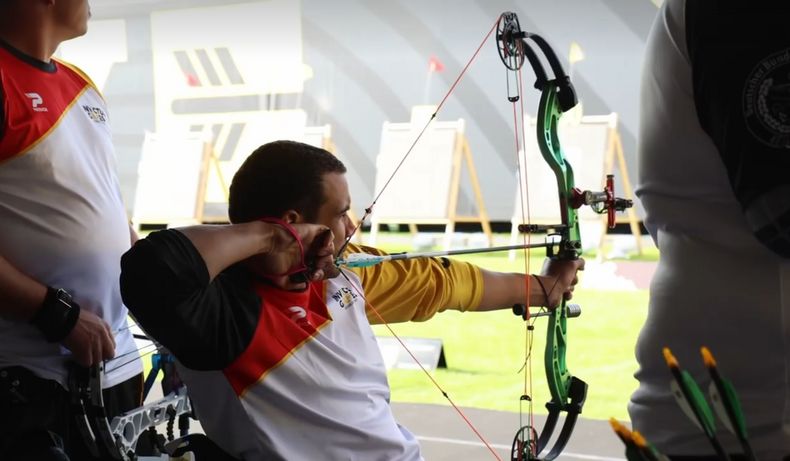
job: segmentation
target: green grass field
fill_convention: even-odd
[[[524,322],[508,310],[498,312],[474,313],[444,312],[427,322],[390,325],[398,336],[438,338],[442,340],[448,368],[435,371],[434,377],[457,405],[487,409],[519,411],[519,398],[524,392],[524,373],[521,369],[526,356],[526,334]],[[576,290],[573,302],[582,305],[582,316],[568,320],[568,344],[567,365],[572,374],[588,382],[589,390],[583,414],[589,418],[607,419],[612,416],[627,420],[626,404],[637,383],[633,377],[635,369],[634,347],[638,333],[646,316],[648,297],[647,290],[627,291],[603,291],[580,288]],[[394,401],[447,404],[446,399],[421,370],[390,370],[389,377]],[[532,350],[532,393],[535,413],[545,413],[544,405],[549,398],[545,377],[543,356],[547,322],[537,319]],[[491,253],[457,258],[467,260],[487,269],[503,271],[524,271],[523,257],[510,262],[505,254]],[[543,258],[533,255],[530,264],[530,272],[539,272]],[[385,326],[375,326],[376,335],[387,336],[391,334]],[[649,249],[643,259],[657,260],[657,252]],[[403,251],[402,245],[381,246],[392,251]]]

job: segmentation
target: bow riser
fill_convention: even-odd
[[[537,131],[540,150],[543,157],[555,174],[558,190],[562,226],[559,232],[561,238],[558,253],[552,256],[559,259],[577,259],[581,254],[580,235],[577,212],[571,205],[570,195],[575,186],[572,166],[565,159],[557,134],[557,130],[562,111],[557,98],[557,86],[554,81],[547,81],[544,86],[540,100]],[[565,300],[560,307],[552,311],[548,321],[547,342],[545,353],[545,368],[551,371],[547,377],[553,404],[563,407],[568,403],[571,375],[566,366],[567,334],[567,312]]]
[[[564,259],[576,259],[581,256],[581,237],[577,212],[572,199],[575,186],[574,173],[571,164],[566,160],[559,141],[558,132],[559,121],[563,113],[558,100],[557,86],[554,80],[546,82],[542,91],[537,122],[538,144],[543,157],[555,175],[557,186],[562,226],[560,231],[561,239],[559,252],[555,256]]]

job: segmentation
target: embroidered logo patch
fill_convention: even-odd
[[[104,123],[107,121],[107,117],[105,113],[101,108],[88,106],[89,105],[83,105],[82,107],[91,120],[97,123]]]
[[[745,122],[750,132],[763,143],[774,148],[790,148],[790,48],[771,55],[761,61],[751,72],[747,79],[743,95],[743,106]]]

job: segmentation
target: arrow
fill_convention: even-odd
[[[633,439],[631,431],[614,418],[610,418],[610,424],[616,434],[625,445],[626,449],[625,454],[627,461],[651,461],[646,458]]]
[[[731,382],[723,378],[720,374],[717,367],[717,363],[709,349],[703,346],[701,350],[703,361],[707,369],[712,380],[709,390],[709,394],[715,410],[720,419],[728,429],[736,435],[743,449],[748,460],[756,461],[756,457],[748,439],[745,421],[737,394]]]
[[[365,253],[354,253],[350,254],[345,258],[338,258],[335,263],[338,266],[345,266],[351,268],[360,268],[373,266],[387,261],[408,260],[408,259],[437,257],[494,252],[506,251],[531,248],[544,248],[552,246],[552,243],[537,243],[533,244],[527,244],[480,248],[452,250],[444,250],[428,252],[406,252],[383,255],[376,255]]]
[[[705,399],[702,391],[689,373],[680,369],[678,361],[672,354],[669,348],[665,347],[662,352],[674,379],[671,384],[672,391],[677,402],[683,411],[695,425],[702,429],[720,459],[730,461],[729,457],[716,437],[716,429],[712,410]]]
[[[668,457],[664,455],[653,445],[646,440],[639,431],[633,431],[631,434],[632,439],[636,445],[649,461],[670,461]]]

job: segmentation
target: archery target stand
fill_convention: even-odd
[[[614,163],[616,158],[618,165],[619,175],[614,178],[619,179],[622,186],[622,192],[625,199],[632,200],[635,204],[633,189],[629,176],[620,135],[616,125],[618,120],[616,112],[609,115],[609,127],[608,144],[606,152],[604,170],[610,175],[614,170]],[[616,223],[627,222],[635,241],[635,247],[638,255],[641,256],[643,251],[640,226],[635,207],[630,207],[626,209],[626,217],[620,216],[616,218]],[[603,247],[608,229],[606,215],[602,215],[601,220],[602,231],[599,246],[600,251]]]
[[[215,186],[213,190],[209,190],[205,185],[202,190],[202,194],[208,194],[208,199],[205,197],[202,199],[204,203],[212,197],[219,197],[221,201],[227,203],[229,196],[229,186],[228,173],[235,174],[235,170],[231,172],[224,171],[220,164],[220,153],[213,147],[213,143],[210,143],[211,148],[209,154],[208,163],[205,168],[211,177],[212,181]],[[295,133],[301,131],[299,136],[286,134],[282,139],[290,139],[321,148],[336,156],[338,156],[336,147],[332,138],[332,134],[331,125],[326,124],[317,126],[303,126],[294,128],[288,133]],[[348,212],[351,219],[356,223],[357,219],[353,212]],[[210,219],[222,221],[222,217],[215,216]],[[360,242],[360,236],[357,235],[354,240]],[[264,142],[274,141],[271,139]]]
[[[212,146],[201,133],[190,133],[180,136],[146,132],[140,162],[138,166],[138,179],[132,214],[132,223],[139,230],[141,225],[149,224],[173,226],[195,224],[202,222],[208,172],[213,163]]]
[[[137,230],[142,225],[165,225],[169,227],[198,224],[205,222],[224,222],[228,218],[221,214],[206,212],[207,204],[219,201],[227,203],[229,192],[228,172],[223,168],[215,139],[216,134],[205,129],[177,135],[146,132],[138,169],[138,180],[132,214],[132,222]],[[331,126],[327,125],[302,127],[304,134],[296,140],[324,149],[337,156],[331,133]],[[351,219],[356,223],[357,219],[351,213]],[[355,240],[360,241],[359,233]]]
[[[463,119],[452,121],[433,121],[405,160],[403,156],[409,151],[418,135],[435,111],[435,106],[416,106],[412,110],[410,123],[393,123],[387,122],[383,124],[380,148],[376,161],[376,191],[381,191],[388,182],[386,189],[373,207],[369,244],[375,245],[380,224],[408,224],[413,235],[417,230],[417,224],[437,224],[446,226],[442,246],[446,249],[450,249],[456,223],[480,223],[490,247],[493,238],[488,215],[484,203],[470,148],[464,132],[465,124]],[[459,209],[464,164],[473,198],[475,214],[460,214]]]
[[[618,129],[618,117],[616,113],[597,116],[579,116],[568,121],[562,120],[559,129],[560,142],[566,158],[573,168],[576,186],[581,189],[603,190],[606,174],[612,174],[617,160],[616,194],[632,200],[634,196]],[[529,198],[529,221],[534,224],[556,224],[560,222],[560,215],[555,176],[542,157],[535,136],[527,136],[525,143],[526,159],[517,170],[517,184],[514,210],[511,220],[511,244],[517,244],[519,240],[518,226],[522,220],[522,204],[526,190]],[[583,242],[596,242],[585,249],[596,249],[601,259],[608,231],[606,214],[600,215],[595,213],[588,207],[582,207],[579,211],[579,222]],[[642,241],[637,214],[634,208],[628,208],[626,216],[618,216],[616,223],[628,222],[634,239],[637,253],[642,255]],[[525,128],[527,133],[536,133],[536,119],[529,119]],[[515,258],[515,252],[511,251],[509,255],[511,259]]]

